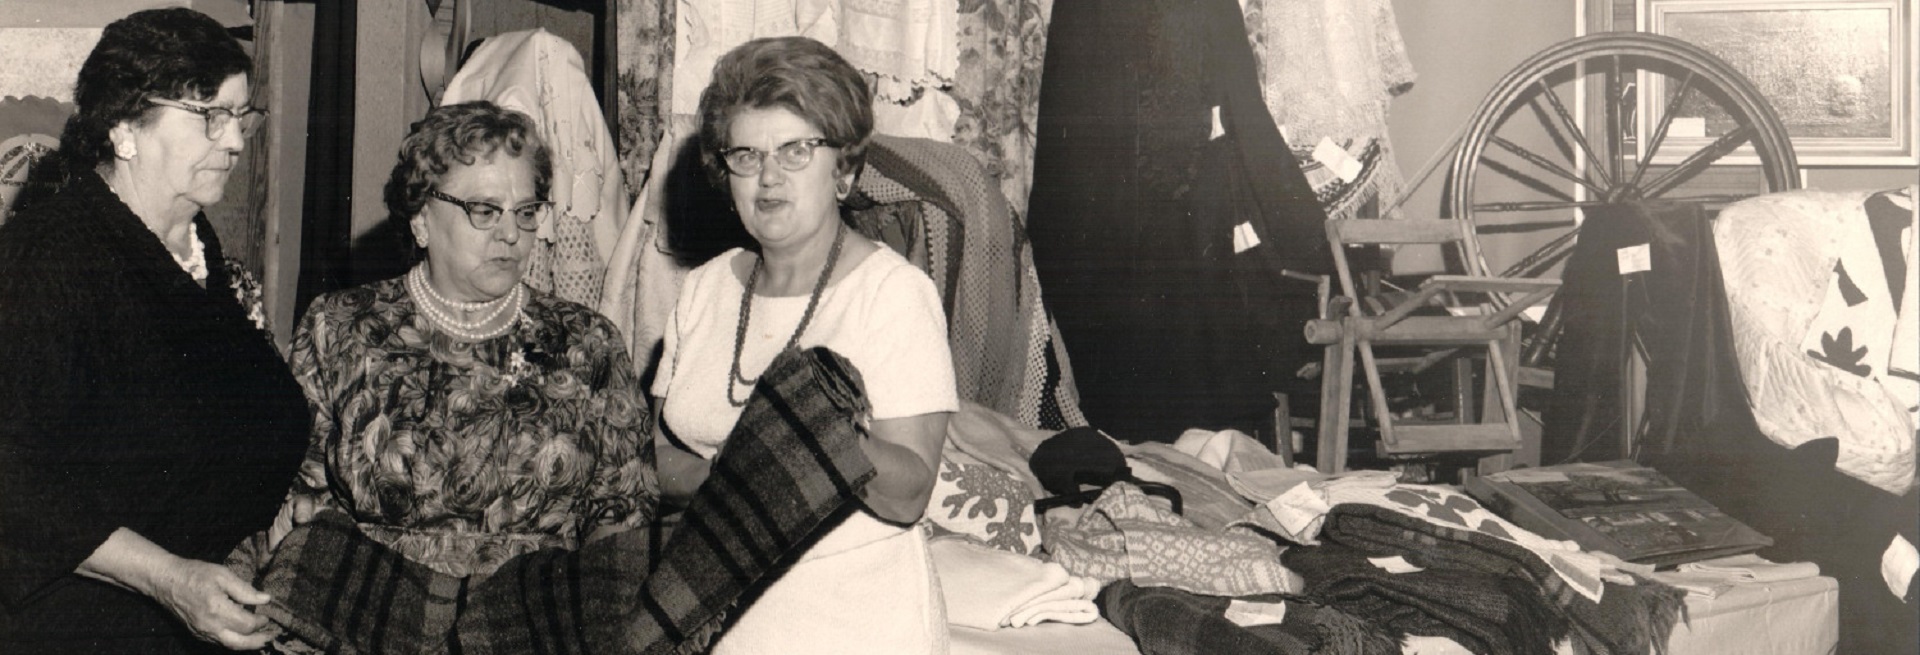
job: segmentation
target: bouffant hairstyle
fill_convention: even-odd
[[[839,174],[858,173],[874,126],[871,92],[863,75],[830,47],[806,37],[777,37],[752,40],[733,49],[720,58],[713,69],[712,80],[699,99],[701,164],[713,184],[725,189],[727,173],[719,153],[730,145],[727,140],[732,120],[747,109],[785,108],[817,127],[831,144],[840,148]]]
[[[74,91],[75,114],[68,119],[61,140],[60,155],[73,170],[91,169],[108,161],[114,155],[108,132],[124,120],[145,126],[156,107],[145,101],[149,98],[204,101],[213,98],[230,77],[251,72],[252,59],[238,42],[214,19],[185,7],[139,11],[109,24],[80,69]]]
[[[552,168],[549,150],[532,119],[519,112],[505,109],[485,100],[436,107],[414,124],[402,143],[384,193],[390,218],[403,224],[419,213],[428,199],[427,191],[455,164],[469,166],[496,153],[527,159],[534,169],[535,192],[539,199],[550,198]]]

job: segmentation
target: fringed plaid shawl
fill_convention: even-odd
[[[276,600],[261,611],[310,643],[336,653],[675,653],[704,651],[738,610],[858,504],[857,494],[875,472],[858,444],[863,435],[854,420],[867,409],[859,375],[846,360],[824,348],[781,354],[761,377],[738,423],[671,540],[657,544],[647,530],[631,530],[573,551],[545,550],[515,558],[487,578],[455,578],[431,572],[360,534],[346,517],[330,512],[295,530],[281,545],[260,583]]]
[[[1380,507],[1350,503],[1335,506],[1328,514],[1321,536],[1328,546],[1291,548],[1283,557],[1287,565],[1307,578],[1307,594],[1403,633],[1448,636],[1479,653],[1549,653],[1555,640],[1570,634],[1577,653],[1639,655],[1661,652],[1683,608],[1684,592],[1643,577],[1632,586],[1608,582],[1599,603],[1579,594],[1540,557],[1516,544],[1474,531],[1445,526]],[[1389,573],[1368,562],[1366,558],[1397,556],[1424,570],[1410,573]]]

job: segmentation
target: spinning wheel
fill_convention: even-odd
[[[1530,278],[1549,275],[1572,250],[1581,209],[1607,203],[1659,198],[1722,205],[1750,195],[1798,188],[1797,164],[1786,130],[1754,86],[1728,64],[1694,45],[1669,37],[1639,33],[1605,33],[1568,40],[1534,55],[1496,83],[1472,118],[1454,158],[1448,195],[1451,217],[1472,223],[1474,236],[1462,245],[1468,273]],[[1735,155],[1749,168],[1735,171],[1758,179],[1742,192],[1699,192],[1686,187],[1712,166]],[[1522,356],[1523,365],[1535,367],[1545,360],[1559,331],[1559,302],[1551,303]],[[1490,262],[1480,241],[1492,233],[1523,242],[1523,255]],[[1567,102],[1584,89],[1590,128],[1584,129]],[[1706,138],[1679,139],[1674,122],[1684,115],[1688,134],[1703,133]],[[1661,97],[1639,99],[1646,89],[1662,90]],[[1494,305],[1503,306],[1511,299],[1495,296]],[[1648,110],[1636,119],[1637,108]]]

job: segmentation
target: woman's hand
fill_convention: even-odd
[[[254,588],[223,566],[176,556],[124,526],[117,530],[76,569],[76,573],[152,597],[170,610],[198,637],[234,650],[252,650],[261,648],[280,631],[276,626],[247,607],[271,602],[271,596]]]
[[[224,566],[176,557],[172,564],[156,575],[152,596],[170,610],[200,638],[236,650],[253,650],[261,648],[278,632],[278,628],[269,620],[251,611],[247,607],[268,603],[272,597],[240,579]]]
[[[660,491],[660,514],[669,514],[683,510],[691,501],[694,494],[711,472],[711,462],[685,449],[667,433],[661,418],[662,411],[655,409],[653,421],[653,434],[656,470]],[[664,407],[664,398],[656,397],[653,407],[658,408]]]

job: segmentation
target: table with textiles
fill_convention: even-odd
[[[1689,596],[1685,601],[1687,621],[1674,627],[1665,652],[1669,655],[1718,655],[1734,652],[1753,655],[1820,655],[1832,652],[1838,636],[1838,585],[1832,577],[1819,576],[1783,582],[1751,582],[1736,585],[1715,597]],[[952,654],[959,655],[1029,654],[1034,655],[1132,655],[1140,652],[1131,637],[1104,620],[1082,625],[1047,623],[1024,628],[989,631],[957,626],[952,628]],[[1464,655],[1470,652],[1449,639],[1434,637],[1412,637],[1403,646],[1404,655]],[[1572,646],[1563,643],[1556,653],[1572,654]]]
[[[1129,466],[1140,479],[1176,486],[1184,499],[1184,513],[1152,512],[1136,489],[1117,482],[1071,521],[1038,520],[1045,545],[1023,542],[1012,548],[1099,581],[1098,619],[986,623],[958,620],[979,594],[947,594],[954,653],[1120,653],[1322,652],[1337,639],[1336,652],[1466,653],[1473,649],[1505,653],[1575,652],[1575,639],[1594,651],[1653,652],[1648,642],[1665,642],[1665,653],[1830,653],[1838,640],[1838,583],[1803,567],[1792,575],[1747,562],[1714,561],[1735,574],[1711,579],[1648,569],[1527,532],[1483,508],[1453,487],[1399,483],[1391,473],[1375,471],[1330,476],[1266,462],[1235,439],[1199,437],[1231,453],[1222,457],[1186,443],[1122,445]],[[1016,489],[1035,483],[1016,469],[1046,436],[1015,429],[986,430],[965,410],[956,418],[947,459],[970,459],[1013,476],[1006,486]],[[1249,526],[1268,535],[1293,582],[1260,572],[1260,554],[1243,542]],[[1234,620],[1251,606],[1265,625]],[[928,514],[944,519],[949,499]],[[1284,615],[1271,605],[1284,600]]]

